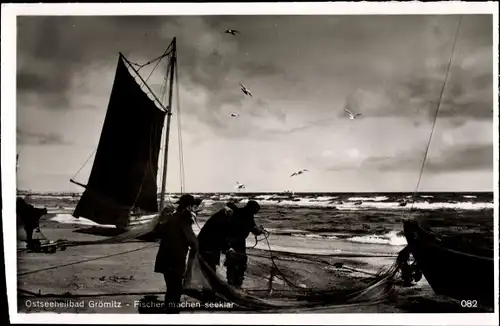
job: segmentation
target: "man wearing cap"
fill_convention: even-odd
[[[175,212],[162,222],[158,230],[160,238],[160,246],[156,258],[154,271],[163,274],[166,284],[165,307],[167,313],[179,313],[180,300],[182,293],[182,289],[183,279],[186,268],[186,257],[189,251],[192,258],[198,250],[198,243],[192,228],[195,207],[202,203],[191,195],[187,194],[181,197],[177,202],[178,206]]]
[[[229,284],[235,287],[241,287],[247,266],[246,245],[246,239],[251,232],[255,235],[261,235],[264,231],[262,226],[257,226],[254,219],[254,215],[260,210],[260,206],[256,201],[250,200],[244,208],[238,208],[234,203],[229,203],[226,207],[215,214],[205,223],[198,236],[198,240],[200,248],[200,254],[207,264],[215,271],[216,266],[220,264],[220,252],[226,253],[226,258],[225,265],[227,269],[227,280]]]

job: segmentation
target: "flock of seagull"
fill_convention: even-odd
[[[355,113],[350,110],[344,107],[344,111],[348,114],[350,120],[353,120],[362,115],[361,113]],[[251,92],[245,85],[240,82],[239,84],[242,92],[247,96],[253,97]],[[223,33],[229,34],[235,36],[238,34],[242,34],[238,30],[230,29],[226,29]],[[306,169],[302,169],[300,170],[295,172],[290,175],[290,177],[298,176],[309,171]],[[235,187],[238,191],[246,188],[245,184],[242,184],[237,181]],[[230,116],[234,118],[238,118],[240,114],[236,113],[231,113]],[[290,192],[288,190],[284,192]]]

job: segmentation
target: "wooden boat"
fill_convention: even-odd
[[[176,75],[176,41],[175,37],[162,56],[143,65],[139,65],[129,61],[121,52],[119,54],[115,77],[99,142],[96,150],[93,164],[87,184],[70,179],[71,182],[85,189],[73,213],[75,218],[84,217],[100,224],[114,225],[121,229],[126,229],[135,221],[154,220],[166,205],[165,198],[169,136],[172,111],[172,99],[174,79]],[[139,73],[140,68],[154,62],[158,62],[163,58],[169,58],[167,73],[163,77],[163,84],[160,96],[155,95],[145,80]],[[157,176],[159,169],[161,137],[165,135],[161,192],[158,204]],[[159,98],[167,99],[165,105]]]
[[[453,298],[461,301],[464,306],[471,305],[493,306],[494,301],[494,266],[493,249],[476,247],[472,248],[458,237],[441,237],[428,230],[416,221],[404,221],[404,232],[409,248],[421,271],[435,293]]]

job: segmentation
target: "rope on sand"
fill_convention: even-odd
[[[17,276],[22,276],[36,273],[49,270],[65,267],[78,264],[107,258],[125,254],[134,252],[151,248],[156,246],[159,245],[155,243],[155,244],[150,245],[131,250],[117,253],[88,259],[83,260],[74,262],[61,265],[53,266],[45,268],[29,271],[18,273]]]
[[[131,292],[102,293],[75,294],[67,292],[61,294],[53,293],[45,293],[47,294],[38,293],[18,288],[17,291],[24,294],[18,296],[26,298],[29,297],[48,298],[62,298],[66,297],[71,298],[84,298],[88,297],[90,298],[94,297],[119,296],[124,296],[147,295],[164,295],[166,291],[153,291]],[[185,289],[184,294],[191,296],[196,296],[195,292],[201,293],[198,291],[189,289]]]

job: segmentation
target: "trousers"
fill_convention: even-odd
[[[180,310],[181,297],[183,292],[183,284],[182,286],[183,276],[184,272],[177,268],[168,268],[164,275],[164,279],[166,284],[165,305],[165,313],[172,314],[179,314]]]
[[[237,288],[239,288],[242,286],[244,279],[244,275],[246,271],[247,267],[247,262],[248,258],[245,252],[230,251],[226,255],[226,259],[225,263],[226,269],[226,275],[228,284]]]
[[[201,256],[208,266],[214,271],[216,271],[216,266],[219,265],[220,259],[220,251],[218,252],[214,250],[210,251],[204,251],[200,252]]]
[[[30,226],[25,226],[24,228],[26,235],[27,249],[30,250],[34,250],[33,239],[33,233],[36,228],[37,230],[37,227],[36,226],[32,226],[28,225]]]

